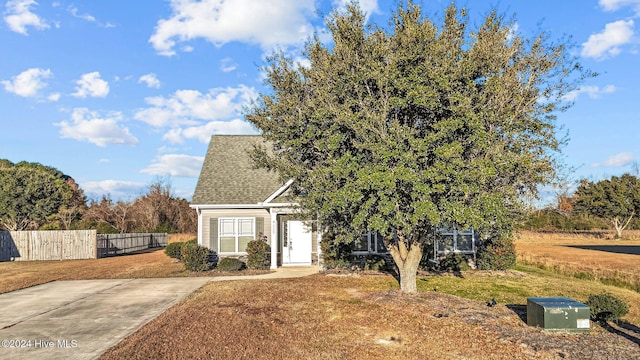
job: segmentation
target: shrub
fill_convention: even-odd
[[[478,250],[477,257],[477,267],[481,270],[506,270],[514,266],[516,262],[516,255],[514,243],[510,238],[502,238],[499,237],[483,241]]]
[[[351,265],[352,244],[348,244],[341,241],[336,241],[333,234],[329,233],[324,235],[321,242],[322,259],[326,268],[349,268]]]
[[[385,270],[387,265],[384,257],[376,254],[368,254],[365,261],[364,268],[366,270],[380,271]]]
[[[197,240],[198,240],[197,238],[193,238],[185,242],[185,244],[197,244]]]
[[[182,247],[181,255],[181,259],[183,263],[186,270],[193,271],[206,271],[210,269],[212,265],[210,261],[209,262],[210,251],[208,248],[200,246],[196,244],[190,243],[189,244],[185,243]]]
[[[174,242],[167,245],[164,250],[165,254],[170,257],[176,259],[180,260],[181,256],[182,248],[185,243],[181,242]]]
[[[223,258],[218,262],[217,266],[218,270],[223,271],[237,271],[241,270],[245,268],[245,263],[238,259],[234,258]]]
[[[325,269],[349,269],[353,266],[352,265],[351,261],[345,260],[327,260],[329,261],[325,261],[323,265]]]
[[[603,294],[590,295],[587,303],[590,309],[590,315],[592,320],[596,321],[617,320],[628,313],[629,307],[624,301],[608,293],[601,293]]]
[[[451,253],[446,255],[444,259],[439,263],[440,270],[457,272],[461,271],[470,270],[470,266],[469,265],[466,257],[461,254],[457,254]]]
[[[271,254],[270,247],[265,241],[259,240],[252,240],[247,245],[247,268],[252,269],[268,269],[270,266],[270,260]]]
[[[419,265],[419,269],[428,271],[435,270],[437,264],[432,261],[435,257],[433,240],[422,244],[422,250],[423,254]]]

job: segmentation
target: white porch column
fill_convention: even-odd
[[[278,233],[277,214],[272,207],[270,210],[271,220],[271,236],[270,240],[271,252],[271,262],[270,269],[277,269],[277,263],[278,241]]]
[[[198,240],[197,241],[199,246],[205,246],[204,244],[203,233],[203,218],[202,211],[200,208],[196,207],[196,211],[198,216],[198,223],[197,236]],[[209,247],[209,245],[208,245],[205,247]]]

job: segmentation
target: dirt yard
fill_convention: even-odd
[[[395,280],[389,276],[330,276],[321,274],[299,279],[210,283],[182,303],[172,308],[105,353],[100,359],[146,359],[150,358],[197,359],[349,359],[640,359],[640,329],[633,327],[628,338],[600,328],[589,334],[550,334],[527,326],[516,309],[501,304],[490,308],[483,302],[469,300],[437,292],[422,292],[417,295],[408,295],[398,292]]]

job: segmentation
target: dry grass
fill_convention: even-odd
[[[170,234],[168,239],[168,243],[179,242],[185,242],[198,237],[197,236],[196,234]]]
[[[420,295],[407,295],[397,291],[397,283],[391,276],[338,276],[318,275],[301,279],[255,280],[210,283],[134,333],[103,355],[103,359],[194,358],[237,359],[435,359],[516,359],[598,358],[640,359],[640,296],[637,292],[520,265],[520,271],[498,272],[468,272],[458,276],[430,276],[419,279]],[[188,276],[181,264],[169,258],[161,250],[149,253],[95,260],[0,263],[3,280],[0,284],[0,293],[55,280],[76,279]],[[594,325],[590,334],[576,335],[549,334],[527,326],[522,318],[526,296],[568,296],[584,302],[590,293],[610,292],[631,304],[630,312],[624,319],[629,328],[607,331]],[[582,236],[524,233],[516,244],[524,259],[536,259],[577,271],[606,270],[637,272],[637,257],[570,248],[565,245],[609,245],[612,241]],[[494,296],[500,305],[490,308],[484,303]],[[190,240],[194,235],[169,238],[170,242]],[[580,258],[575,264],[567,260]]]
[[[525,306],[528,297],[568,297],[585,303],[590,295],[608,292],[622,299],[631,305],[629,312],[622,320],[640,327],[640,293],[631,290],[609,285],[604,285],[596,281],[579,279],[564,275],[546,271],[534,267],[518,266],[516,270],[512,270],[505,272],[494,272],[472,271],[463,272],[461,276],[445,275],[426,276],[418,282],[419,290],[424,291],[432,291],[437,287],[437,291],[479,301],[487,301],[495,297],[498,303],[516,306]]]
[[[555,272],[572,275],[580,278],[597,280],[607,284],[625,286],[640,292],[640,255],[619,254],[601,251],[581,249],[569,246],[640,246],[640,231],[626,231],[625,235],[629,238],[622,240],[612,240],[614,234],[597,232],[593,233],[540,233],[523,231],[516,241],[516,249],[518,256],[518,263],[532,265]]]
[[[0,271],[2,278],[0,283],[0,293],[12,291],[57,280],[98,279],[129,278],[171,277],[182,276],[189,276],[188,272],[184,271],[182,264],[166,256],[162,250],[158,250],[134,255],[120,256],[100,259],[56,261],[0,262]],[[194,235],[177,234],[169,236],[169,242],[190,240]]]
[[[272,359],[276,358],[295,359],[522,359],[595,358],[634,359],[640,357],[640,349],[634,341],[605,331],[579,335],[549,334],[527,326],[514,310],[502,304],[492,308],[487,307],[484,302],[474,301],[432,291],[409,295],[398,292],[395,280],[389,276],[330,276],[321,274],[305,278],[293,279],[210,283],[133,334],[105,353],[100,359]]]

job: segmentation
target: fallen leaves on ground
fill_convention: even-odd
[[[178,359],[271,359],[275,358],[300,359],[526,359],[593,358],[593,353],[598,358],[635,359],[640,357],[639,340],[630,339],[608,332],[575,335],[551,334],[527,326],[515,311],[501,304],[488,308],[485,303],[434,292],[426,292],[410,295],[395,290],[395,280],[389,276],[328,276],[320,274],[305,278],[274,280],[252,280],[210,283],[133,334],[105,353],[100,359],[145,359],[149,358]]]

